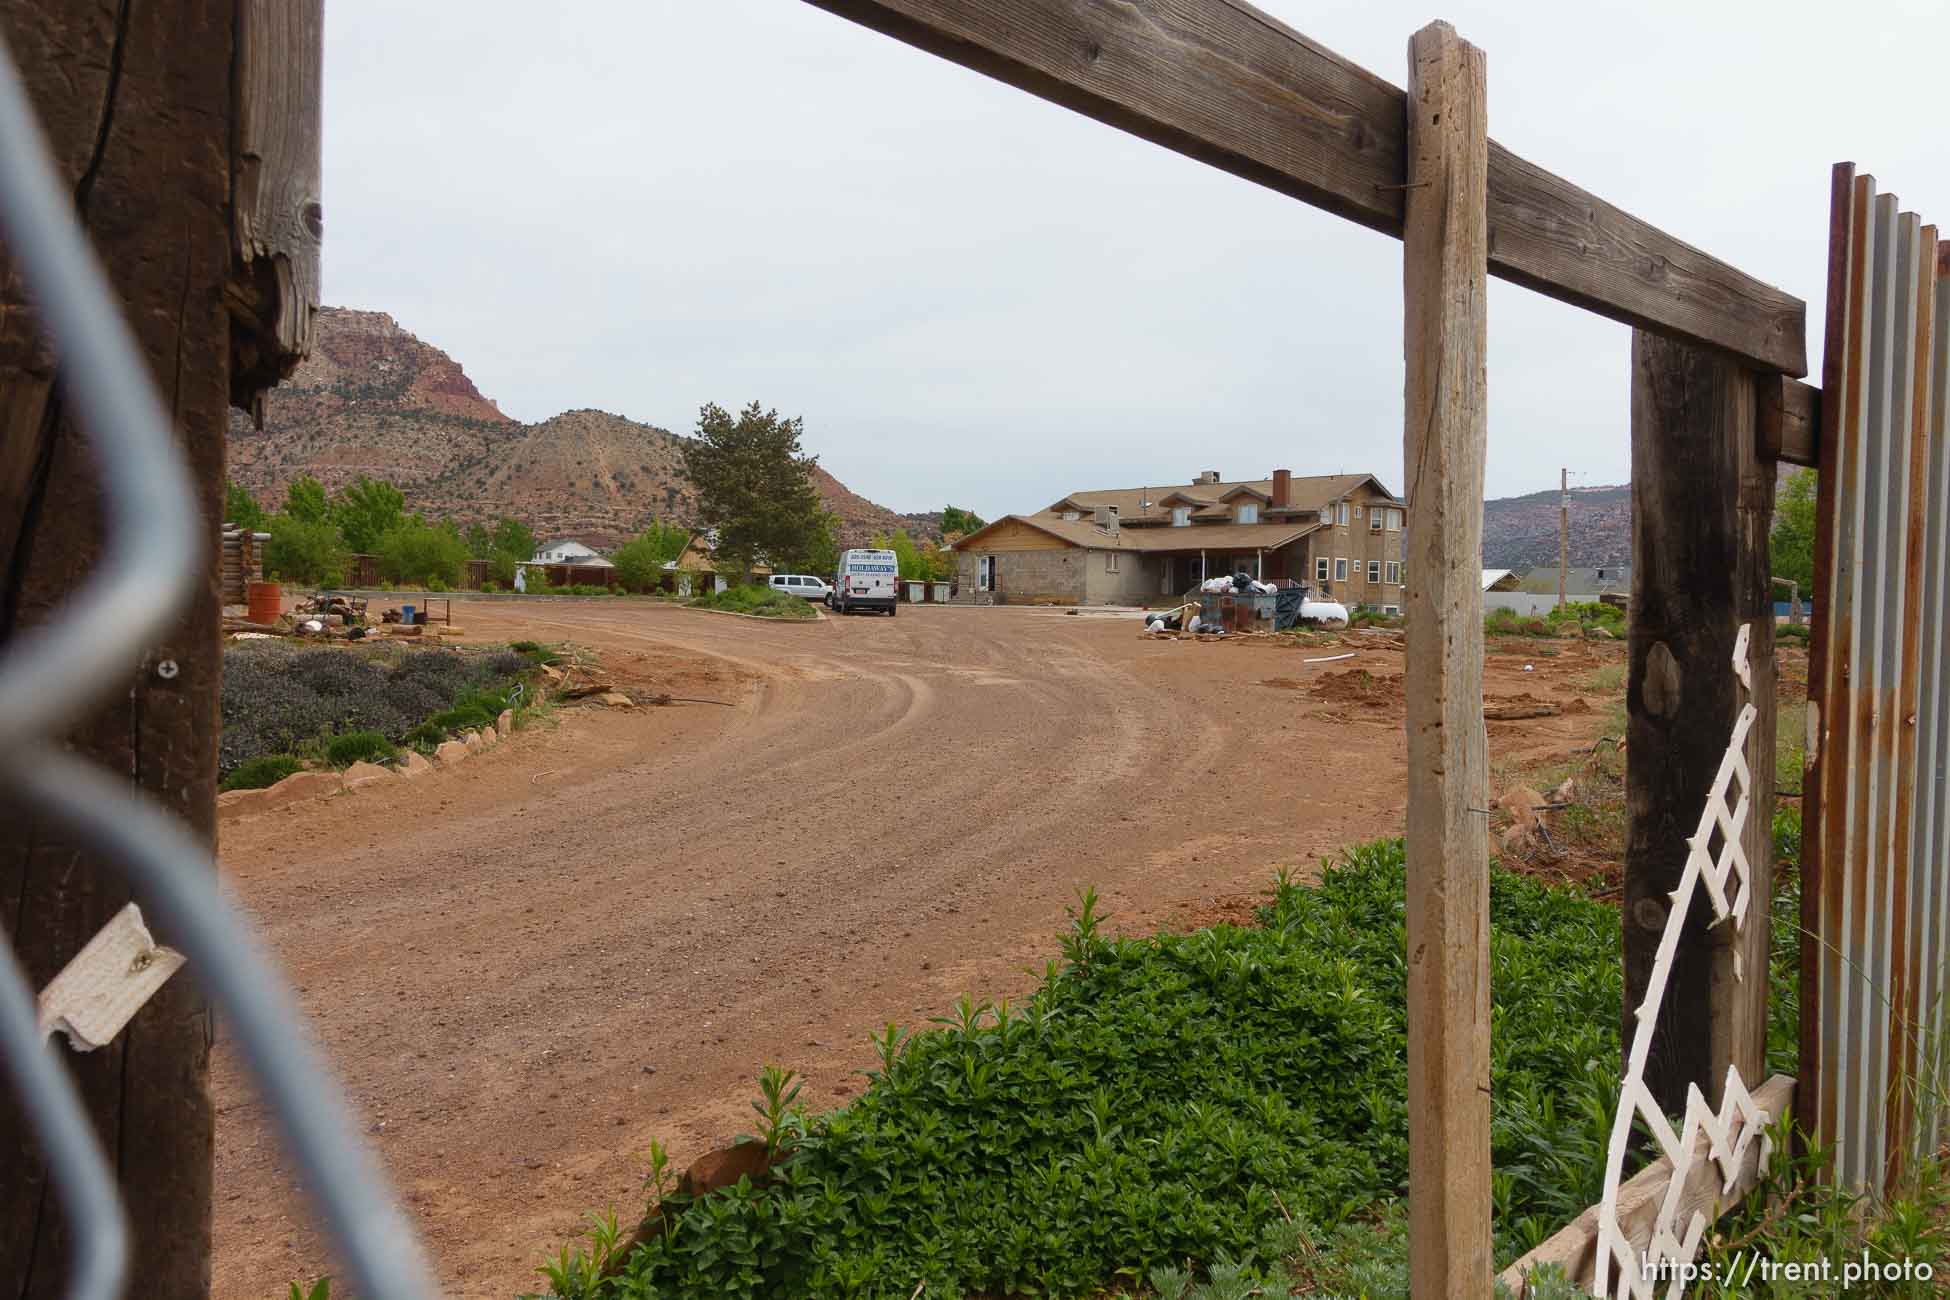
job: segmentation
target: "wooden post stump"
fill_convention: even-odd
[[[1776,723],[1773,608],[1768,549],[1776,466],[1759,455],[1755,376],[1718,354],[1638,331],[1633,340],[1631,393],[1633,562],[1628,693],[1627,837],[1622,917],[1625,991],[1622,1021],[1627,1051],[1693,831],[1727,745],[1742,695],[1730,661],[1739,627],[1747,623],[1756,718],[1746,756],[1756,784],[1744,841],[1755,893],[1740,935],[1728,924],[1709,930],[1711,910],[1695,903],[1676,956],[1644,1079],[1668,1115],[1683,1115],[1687,1084],[1696,1083],[1716,1108],[1730,1063],[1750,1082],[1760,1080],[1764,1061]]]

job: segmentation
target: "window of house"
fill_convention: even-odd
[[[1192,512],[1190,506],[1174,506],[1171,510],[1172,526],[1176,527],[1189,526]]]
[[[1081,514],[1077,511],[1063,511],[1062,518],[1067,521],[1076,522],[1081,520]]]
[[[1387,563],[1387,582],[1394,585],[1400,585],[1401,563],[1392,561]]]
[[[1323,583],[1328,581],[1330,577],[1330,558],[1325,556],[1316,557],[1316,580]]]
[[[1119,554],[1114,551],[1105,551],[1105,572],[1110,573],[1117,573],[1119,569]]]
[[[1325,524],[1331,524],[1333,521],[1333,509],[1330,507],[1321,509],[1318,513],[1320,523]]]
[[[1383,613],[1389,615],[1399,615],[1401,611],[1399,606],[1395,605],[1384,605],[1382,608]]]
[[[1369,583],[1379,584],[1381,577],[1381,561],[1370,560],[1367,565],[1367,579]]]
[[[1337,503],[1337,523],[1342,526],[1348,525],[1349,520],[1349,504],[1345,501]]]
[[[1384,527],[1386,511],[1378,508],[1370,511],[1369,521],[1371,533],[1380,533]]]
[[[1258,504],[1254,502],[1242,502],[1236,509],[1236,522],[1240,524],[1254,524],[1258,522]]]
[[[1398,531],[1403,527],[1404,515],[1403,510],[1391,508],[1388,512],[1388,528],[1392,531]]]
[[[1347,580],[1348,562],[1346,558],[1340,557],[1335,559],[1335,579],[1342,581]]]

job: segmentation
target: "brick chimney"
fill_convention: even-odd
[[[1288,509],[1292,503],[1291,485],[1292,475],[1290,469],[1275,469],[1272,475],[1271,509]]]

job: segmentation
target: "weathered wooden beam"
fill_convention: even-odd
[[[1759,404],[1758,419],[1762,455],[1770,459],[1808,467],[1819,467],[1822,390],[1799,380],[1777,375],[1762,375],[1757,379]]]
[[[1146,139],[1397,238],[1404,223],[1405,99],[1401,90],[1313,42],[1241,0],[808,0],[817,6]],[[1492,144],[1488,161],[1488,262],[1490,273],[1638,328],[1726,351],[1757,368],[1797,376],[1806,374],[1805,307],[1799,301]]]
[[[230,268],[233,0],[166,0],[151,4],[76,5],[67,0],[0,0],[0,20],[82,224],[122,306],[188,460],[205,526],[205,569],[176,626],[156,640],[147,666],[69,735],[69,746],[180,816],[205,843],[214,840],[220,656],[219,537],[229,386],[225,284]],[[144,1294],[192,1299],[210,1292],[214,1119],[206,1081],[213,1026],[199,983],[188,975],[168,981],[110,1045],[83,1055],[60,1049],[119,1180],[132,1234],[131,1276]],[[99,473],[88,436],[63,400],[58,359],[43,342],[35,309],[0,253],[0,576],[0,642],[49,619],[98,564],[104,540]],[[0,925],[33,986],[45,985],[132,898],[127,878],[26,809],[9,808],[0,842]],[[49,1185],[45,1156],[11,1096],[0,1091],[0,1291],[28,1298],[67,1295],[74,1229]]]
[[[1405,353],[1405,467],[1418,518],[1408,536],[1410,583],[1407,593],[1407,976],[1411,1290],[1418,1295],[1486,1298],[1491,1292],[1488,848],[1482,809],[1487,806],[1487,747],[1483,716],[1480,558],[1487,431],[1486,360],[1485,192],[1487,165],[1485,58],[1439,21],[1417,33],[1410,42],[1409,189],[1404,237]]]
[[[231,320],[231,402],[260,416],[261,393],[286,377],[310,350],[320,287],[322,14],[323,0],[236,0],[236,125],[232,163],[234,195],[233,272],[225,297]]]
[[[1707,990],[1707,996],[1667,996],[1661,1007],[1645,1081],[1667,1114],[1683,1114],[1688,1084],[1699,1083],[1715,1106],[1729,1063],[1748,1079],[1759,1077],[1764,1055],[1776,715],[1769,546],[1775,467],[1758,455],[1754,377],[1724,356],[1641,332],[1634,333],[1631,386],[1633,569],[1628,706],[1627,830],[1622,914],[1625,987],[1622,1024],[1629,1045],[1697,823],[1743,701],[1731,656],[1741,624],[1748,624],[1753,703],[1759,713],[1747,740],[1753,803],[1743,839],[1754,897],[1742,928],[1709,926],[1711,910],[1696,904],[1688,918],[1670,976],[1671,990]]]
[[[1503,1271],[1498,1280],[1520,1299],[1526,1294],[1527,1278],[1537,1269],[1554,1263],[1578,1287],[1588,1287],[1593,1275],[1599,1231],[1599,1207],[1593,1206]],[[1709,1224],[1746,1197],[1758,1184],[1763,1173],[1758,1142],[1750,1146],[1732,1184],[1722,1188],[1717,1165],[1709,1158],[1710,1138],[1703,1132],[1697,1140],[1678,1204],[1678,1219],[1683,1227],[1695,1212],[1706,1214]],[[1620,1187],[1617,1211],[1620,1233],[1640,1251],[1649,1248],[1654,1222],[1672,1181],[1673,1165],[1663,1154]],[[1783,1074],[1771,1077],[1752,1095],[1757,1108],[1773,1119],[1792,1108],[1796,1080]],[[1745,1127],[1744,1117],[1734,1116],[1729,1142],[1736,1141]]]

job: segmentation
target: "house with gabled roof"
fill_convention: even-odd
[[[1208,577],[1241,572],[1269,581],[1293,581],[1346,604],[1401,610],[1407,504],[1371,474],[1296,476],[1282,469],[1260,480],[1227,480],[1208,470],[1189,483],[1074,492],[1031,514],[1010,514],[956,541],[960,599],[976,603],[1155,604],[1178,597]]]

